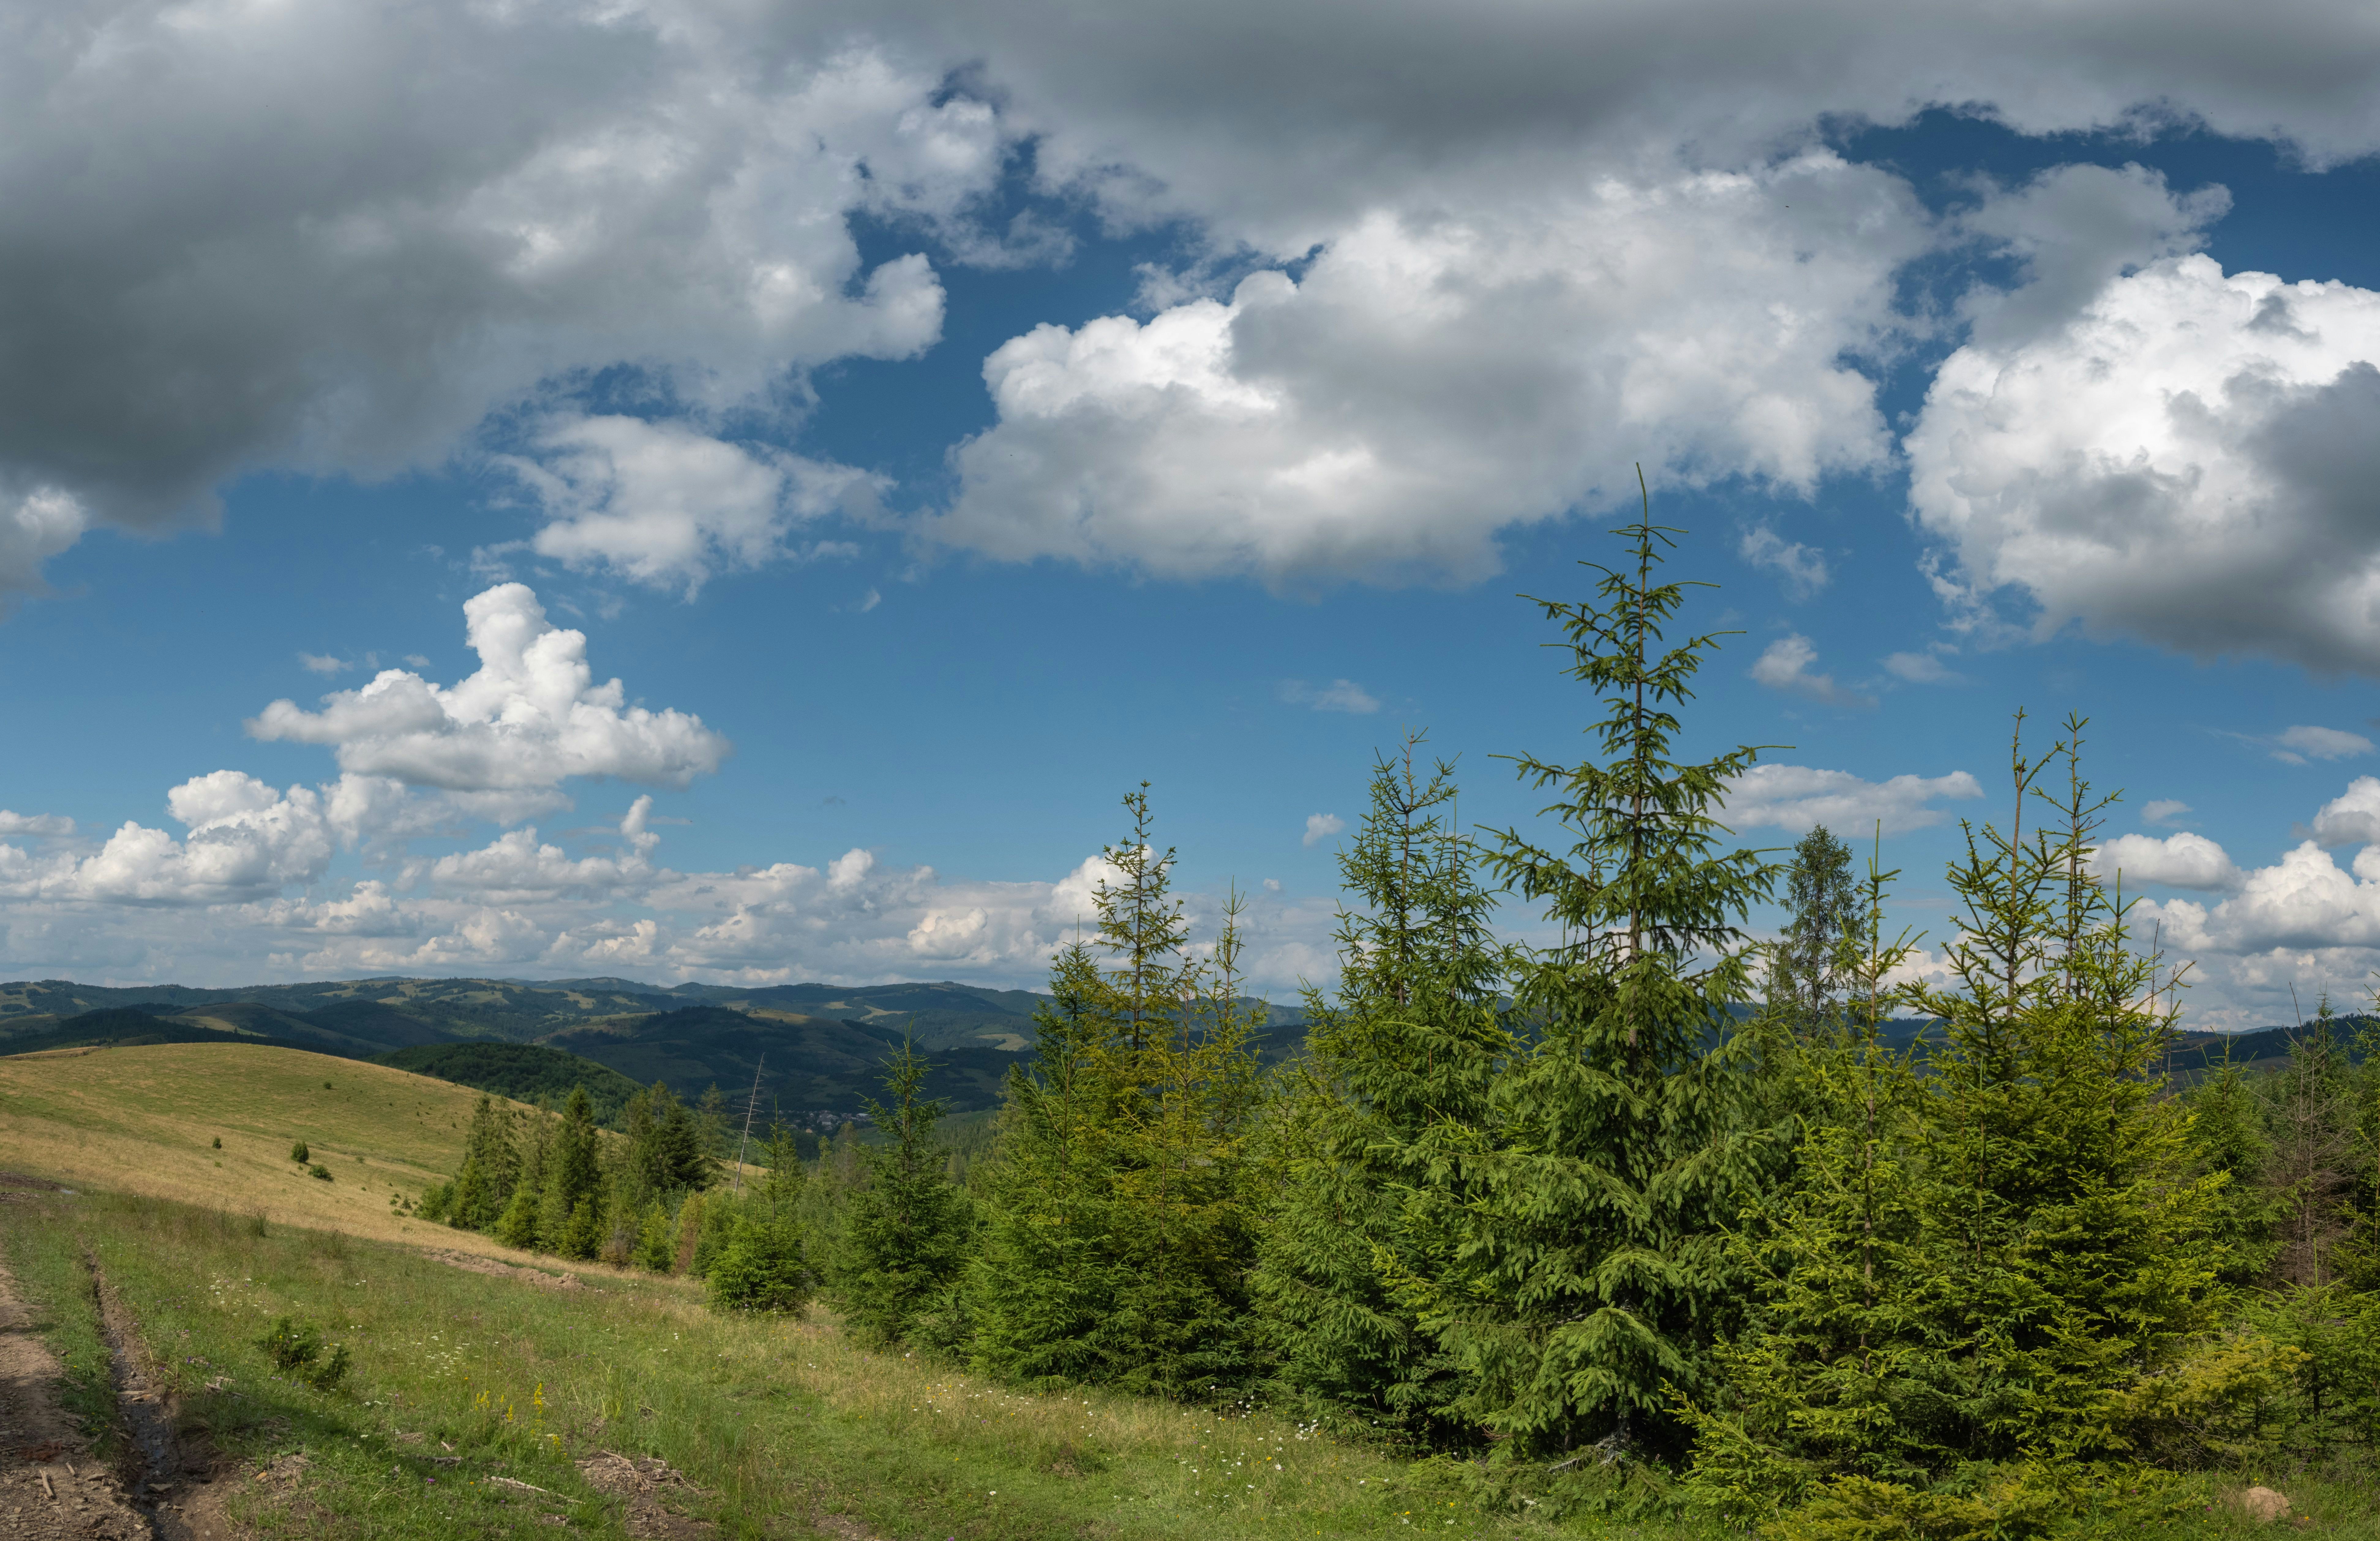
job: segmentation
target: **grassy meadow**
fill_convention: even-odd
[[[225,1043],[59,1050],[0,1058],[0,1167],[84,1187],[146,1195],[289,1223],[334,1228],[357,1236],[424,1241],[483,1253],[502,1249],[478,1234],[428,1226],[392,1213],[392,1195],[417,1199],[426,1186],[449,1175],[460,1158],[476,1091],[390,1068],[284,1049]],[[322,1182],[287,1158],[299,1138],[332,1178]]]
[[[225,1508],[249,1535],[440,1541],[547,1534],[1014,1541],[1057,1536],[1123,1538],[1591,1535],[1645,1541],[1718,1540],[1719,1530],[1496,1500],[1453,1465],[1415,1462],[1256,1407],[1197,1408],[1102,1391],[1027,1395],[929,1359],[858,1349],[823,1307],[799,1319],[714,1314],[689,1280],[585,1265],[565,1287],[552,1260],[507,1253],[490,1239],[390,1216],[389,1185],[417,1191],[456,1161],[474,1094],[395,1071],[281,1050],[167,1046],[0,1059],[0,1168],[54,1177],[79,1192],[27,1195],[0,1207],[0,1246],[68,1368],[63,1400],[98,1431],[113,1408],[86,1261],[97,1264],[140,1326],[155,1371],[176,1397],[182,1426],[218,1452]],[[664,1460],[691,1484],[661,1490],[670,1506],[718,1531],[668,1530],[591,1484],[577,1463],[605,1451]],[[260,1341],[285,1316],[350,1351],[350,1373],[327,1391],[275,1371]],[[2305,1480],[2289,1493],[2322,1535],[2380,1538],[2369,1484]],[[2209,1537],[2252,1533],[2212,1479],[2191,1490],[2160,1534]],[[521,1272],[474,1273],[427,1254],[426,1246],[506,1256]],[[302,1136],[335,1177],[325,1184],[286,1161],[288,1142]]]
[[[626,1535],[619,1508],[587,1484],[572,1462],[599,1450],[662,1458],[695,1484],[671,1500],[735,1536],[1371,1536],[1412,1532],[1468,1537],[1541,1532],[1524,1517],[1487,1512],[1454,1483],[1262,1412],[1195,1409],[1101,1393],[1020,1395],[941,1365],[856,1350],[822,1312],[805,1321],[716,1316],[684,1280],[589,1268],[577,1290],[468,1273],[403,1246],[142,1196],[91,1192],[10,1206],[9,1260],[66,1342],[82,1403],[102,1384],[77,1254],[87,1247],[133,1314],[181,1403],[183,1419],[237,1461],[232,1511],[261,1535],[452,1538],[521,1535],[555,1514],[586,1535]],[[350,1346],[354,1366],[344,1385],[324,1392],[276,1376],[258,1342],[284,1315]]]

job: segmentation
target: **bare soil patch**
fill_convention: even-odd
[[[641,1540],[686,1541],[716,1535],[718,1527],[710,1522],[695,1519],[666,1508],[661,1495],[674,1490],[699,1498],[703,1492],[681,1473],[657,1458],[636,1458],[602,1450],[575,1463],[587,1481],[597,1490],[623,1501],[627,1534]]]
[[[588,1289],[575,1274],[552,1275],[537,1268],[514,1265],[482,1256],[443,1249],[424,1249],[424,1256],[460,1269],[493,1277],[511,1278],[540,1287],[562,1290]]]
[[[147,1518],[137,1510],[118,1474],[95,1460],[87,1442],[60,1407],[55,1389],[63,1367],[38,1334],[11,1273],[0,1264],[0,1534],[25,1541],[147,1541],[154,1534]]]

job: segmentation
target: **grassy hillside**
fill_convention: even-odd
[[[401,1219],[390,1213],[392,1194],[411,1197],[451,1174],[460,1159],[464,1132],[477,1091],[388,1067],[280,1048],[216,1042],[59,1051],[0,1058],[0,1169],[49,1177],[75,1187],[101,1187],[368,1235],[492,1251],[487,1239]],[[300,1138],[333,1178],[315,1180],[287,1159],[291,1144]]]
[[[1451,1470],[1416,1467],[1258,1411],[1196,1408],[1099,1390],[1026,1394],[917,1357],[859,1350],[822,1311],[808,1320],[714,1315],[686,1280],[580,1268],[584,1288],[554,1288],[549,1276],[491,1277],[443,1265],[406,1247],[273,1226],[261,1235],[231,1217],[144,1198],[34,1195],[0,1243],[51,1318],[88,1317],[87,1250],[152,1345],[173,1344],[161,1370],[188,1426],[204,1428],[239,1479],[213,1485],[246,1535],[334,1535],[366,1541],[477,1541],[558,1531],[614,1540],[706,1534],[649,1510],[636,1514],[595,1483],[607,1451],[661,1458],[685,1475],[653,1496],[732,1536],[1036,1541],[1064,1535],[1133,1541],[1411,1536],[1547,1536],[1554,1527],[1482,1508]],[[354,1358],[345,1385],[325,1394],[273,1371],[256,1341],[283,1315],[347,1343]],[[1570,1532],[1651,1541],[1682,1534],[1642,1523]],[[103,1369],[86,1373],[88,1399],[104,1400]]]

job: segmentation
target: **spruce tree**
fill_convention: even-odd
[[[552,1143],[553,1121],[550,1113],[541,1112],[528,1120],[518,1131],[518,1174],[511,1195],[491,1232],[506,1245],[528,1250],[537,1244],[540,1200]]]
[[[1037,1016],[1040,1042],[1034,1069],[1013,1075],[984,1245],[969,1291],[977,1363],[993,1373],[1036,1385],[1095,1380],[1168,1395],[1209,1394],[1249,1379],[1254,1353],[1245,1292],[1254,1244],[1248,1142],[1260,1092],[1252,1039],[1262,1017],[1240,994],[1236,897],[1227,903],[1217,940],[1204,951],[1191,947],[1183,905],[1169,894],[1174,852],[1153,847],[1146,788],[1126,797],[1134,829],[1104,855],[1116,876],[1095,892],[1103,968],[1086,943],[1062,951],[1052,966],[1054,1006]]]
[[[837,1261],[837,1292],[845,1317],[864,1343],[883,1348],[905,1341],[914,1323],[951,1286],[964,1264],[973,1226],[968,1197],[945,1177],[946,1153],[933,1136],[945,1104],[921,1095],[929,1063],[906,1038],[882,1077],[890,1107],[869,1100],[868,1110],[890,1142],[866,1150],[870,1182],[847,1205]]]
[[[512,1111],[484,1092],[477,1100],[467,1135],[465,1158],[455,1180],[448,1223],[457,1228],[486,1231],[496,1223],[517,1185],[520,1159]]]
[[[1053,959],[1049,1005],[1037,1009],[1035,1057],[1009,1072],[981,1245],[971,1266],[965,1292],[978,1332],[971,1350],[978,1367],[1006,1379],[1037,1387],[1111,1379],[1104,1327],[1120,1287],[1121,1252],[1114,1244],[1111,1136],[1123,1089],[1106,1056],[1107,1025],[1091,1004],[1098,968],[1087,944],[1077,940]]]
[[[1456,791],[1451,765],[1441,760],[1426,779],[1413,766],[1421,734],[1409,734],[1396,758],[1376,758],[1366,815],[1339,864],[1353,906],[1342,908],[1336,931],[1342,974],[1333,998],[1308,990],[1306,1055],[1286,1070],[1284,1091],[1268,1122],[1269,1218],[1251,1282],[1279,1388],[1300,1404],[1345,1425],[1395,1429],[1431,1445],[1462,1440],[1465,1433],[1447,1412],[1460,1387],[1454,1369],[1396,1287],[1446,1250],[1445,1210],[1461,1207],[1462,1195],[1445,1192],[1417,1142],[1435,1122],[1476,1125],[1487,1118],[1489,1086],[1514,1050],[1502,996],[1512,955],[1488,931],[1494,899],[1475,878],[1470,846],[1451,827]]]
[[[550,1160],[550,1177],[540,1201],[539,1236],[545,1249],[564,1256],[580,1259],[594,1257],[602,1238],[602,1180],[598,1133],[590,1101],[583,1086],[574,1088],[553,1137]]]
[[[2287,1064],[2270,1080],[2268,1177],[2280,1211],[2273,1228],[2278,1252],[2272,1267],[2278,1281],[2297,1287],[2318,1287],[2332,1281],[2338,1270],[2335,1255],[2347,1233],[2357,1188],[2357,1100],[2353,1071],[2338,1034],[2327,996],[2319,1000],[2315,1020],[2292,1033]]]
[[[1795,846],[1785,877],[1785,904],[1792,918],[1768,953],[1767,1003],[1770,1010],[1799,1034],[1807,1034],[1833,1018],[1845,987],[1846,944],[1859,926],[1858,901],[1850,849],[1823,825],[1815,825]]]
[[[1918,1063],[1866,1054],[1852,1062],[1881,1086],[1875,1136],[1864,1135],[1852,1100],[1804,1140],[1801,1190],[1774,1207],[1755,1254],[1765,1309],[1728,1353],[1729,1388],[1699,1406],[1698,1485],[1748,1511],[1788,1510],[1784,1534],[1822,1537],[1993,1529],[2020,1523],[2019,1510],[2068,1504],[2095,1462],[2127,1461],[2156,1444],[2180,1402],[2219,1401],[2232,1382],[2269,1372],[2268,1342],[2168,1380],[2214,1323],[2221,1251],[2209,1235],[2224,1176],[2195,1174],[2187,1106],[2166,1094],[2161,1071],[2174,1009],[2160,959],[2137,948],[2122,899],[2095,881],[2088,866],[2102,807],[2080,772],[2081,722],[2045,757],[2012,751],[2015,813],[2007,828],[1968,829],[1966,853],[1949,874],[1961,907],[1943,958],[1954,986],[1912,985],[1908,996],[1939,1033]],[[1979,1474],[1997,1462],[2013,1474],[1990,1495]],[[2067,773],[2055,795],[2042,783],[2052,768]],[[2054,810],[2043,828],[2026,819],[2043,802]]]
[[[1605,569],[1591,602],[1535,601],[1563,631],[1571,674],[1604,700],[1595,755],[1573,765],[1520,756],[1522,779],[1554,793],[1555,843],[1501,831],[1487,863],[1560,934],[1518,969],[1517,1009],[1529,1040],[1496,1083],[1480,1122],[1440,1122],[1418,1144],[1463,1201],[1445,1207],[1450,1250],[1409,1291],[1425,1326],[1454,1358],[1466,1382],[1451,1408],[1497,1436],[1502,1460],[1556,1454],[1597,1442],[1614,1457],[1680,1452],[1672,1401],[1704,1386],[1711,1338],[1732,1318],[1742,1291],[1724,1237],[1751,1196],[1761,1168],[1743,1126],[1747,1074],[1732,1044],[1730,1009],[1750,992],[1740,925],[1769,888],[1770,870],[1753,851],[1719,852],[1726,786],[1755,759],[1749,746],[1694,762],[1672,758],[1692,680],[1717,637],[1664,642],[1686,589],[1654,576],[1676,532],[1651,523],[1648,497],[1644,516],[1622,529],[1629,563]]]

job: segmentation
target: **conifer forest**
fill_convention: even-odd
[[[1376,761],[1366,812],[1343,851],[1337,985],[1306,993],[1304,1051],[1266,1069],[1232,904],[1194,931],[1147,786],[1126,795],[1093,928],[1053,957],[1034,1058],[1012,1074],[990,1143],[954,1149],[914,1050],[887,1064],[871,1129],[814,1146],[653,1087],[607,1133],[582,1093],[535,1117],[482,1098],[463,1167],[419,1212],[523,1247],[699,1277],[717,1310],[796,1312],[822,1298],[865,1340],[1032,1389],[1097,1385],[1211,1406],[1256,1402],[1453,1468],[1513,1507],[1700,1521],[1796,1541],[2047,1535],[2085,1518],[2113,1534],[2155,1527],[2208,1472],[2244,1479],[2356,1466],[2380,1452],[2380,1069],[2366,1020],[2318,1005],[2280,1069],[2171,1065],[2190,977],[2088,862],[2114,795],[2091,782],[2087,721],[2013,722],[2005,779],[1945,877],[1957,915],[1929,939],[1944,967],[1907,968],[1918,937],[1884,927],[1891,885],[1865,831],[1814,829],[1787,851],[1740,848],[1721,799],[1755,748],[1684,759],[1696,678],[1720,637],[1682,634],[1687,588],[1663,570],[1672,538],[1647,512],[1617,534],[1585,599],[1537,601],[1586,725],[1584,758],[1517,753],[1512,765],[1545,805],[1535,827],[1481,830],[1459,822],[1455,770],[1415,732]],[[1787,923],[1755,940],[1751,917],[1774,904]],[[1524,916],[1537,944],[1499,937]]]

